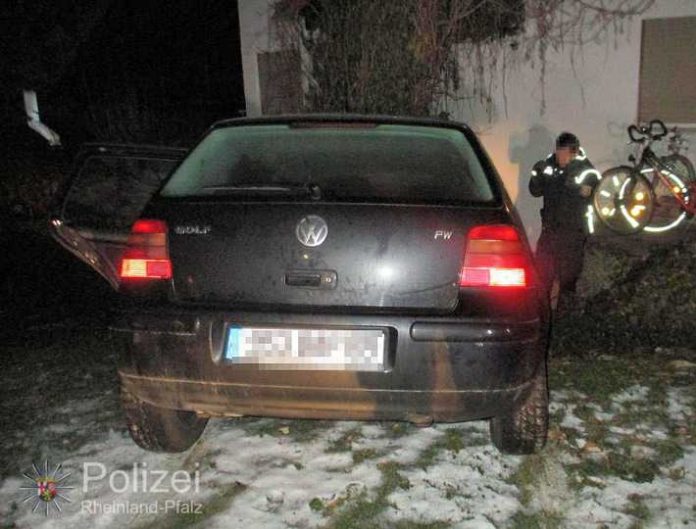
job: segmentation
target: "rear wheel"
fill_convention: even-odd
[[[662,233],[671,230],[682,224],[688,215],[675,195],[678,194],[681,200],[688,203],[693,197],[690,185],[696,178],[692,164],[688,159],[681,155],[674,154],[660,159],[666,170],[663,174],[667,182],[652,173],[652,184],[655,200],[655,206],[653,215],[648,225],[643,229],[647,232]]]
[[[626,166],[620,166],[608,170],[603,174],[593,193],[593,203],[597,216],[611,230],[620,234],[628,234],[635,233],[643,229],[650,222],[654,206],[654,198],[650,182],[633,168]]]
[[[691,161],[686,157],[680,154],[670,154],[672,155],[665,156],[661,158],[661,162],[664,164],[681,179],[688,183],[696,181],[696,171]]]
[[[548,429],[548,389],[545,362],[533,380],[531,390],[527,398],[507,414],[495,417],[490,420],[490,432],[492,442],[501,452],[511,454],[527,454],[532,453],[542,448],[546,441]]]
[[[161,452],[183,452],[192,446],[200,437],[209,419],[198,417],[194,412],[156,407],[137,398],[122,387],[121,394],[121,403],[131,437],[141,448],[152,451]]]

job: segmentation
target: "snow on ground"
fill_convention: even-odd
[[[586,527],[590,524],[604,524],[610,527],[627,528],[636,527],[636,519],[646,519],[645,527],[658,528],[685,527],[696,527],[696,453],[692,448],[687,450],[683,458],[678,459],[670,468],[677,471],[675,475],[668,471],[645,482],[613,477],[603,479],[600,486],[583,488],[579,493],[574,503],[565,513],[564,527]]]
[[[27,482],[19,476],[6,479],[0,489],[3,515],[11,517],[16,527],[55,528],[146,526],[159,518],[151,514],[129,515],[82,512],[80,504],[148,504],[156,500],[194,500],[204,505],[220,502],[219,494],[226,494],[223,508],[215,504],[216,513],[206,514],[205,527],[320,527],[330,520],[325,514],[337,504],[345,504],[363,495],[367,501],[384,482],[382,467],[407,468],[402,475],[403,482],[388,493],[390,504],[387,519],[445,520],[449,522],[493,518],[503,522],[519,508],[515,487],[506,481],[519,458],[505,458],[486,443],[472,447],[432,454],[437,461],[428,469],[428,461],[418,462],[425,452],[443,438],[450,426],[421,429],[409,428],[408,434],[395,436],[390,425],[341,422],[320,429],[308,439],[293,439],[293,422],[289,422],[288,436],[281,433],[285,427],[272,420],[245,421],[251,433],[236,421],[213,421],[202,440],[189,454],[179,455],[150,454],[137,448],[124,433],[111,432],[107,437],[84,445],[79,451],[63,459],[64,469],[74,471],[69,482],[78,488],[66,494],[74,503],[65,505],[60,516],[52,512],[47,518],[31,511],[28,504],[13,508],[12,503],[24,497],[19,488]],[[111,491],[105,480],[82,490],[84,462],[99,462],[110,470],[123,469],[130,473],[131,461],[151,469],[167,470],[190,469],[194,460],[201,465],[200,494],[179,495],[175,493],[151,494]],[[483,437],[487,426],[481,422],[462,425],[462,431],[472,433],[474,439]],[[335,446],[350,431],[357,439],[349,446]],[[263,428],[264,436],[254,431],[259,422]]]
[[[262,528],[385,527],[523,528],[527,527],[696,528],[696,414],[693,378],[673,376],[648,362],[635,379],[612,378],[611,372],[622,373],[620,364],[606,364],[609,388],[595,387],[596,379],[583,379],[583,360],[565,360],[551,364],[552,416],[549,441],[542,453],[526,457],[501,455],[489,442],[486,421],[418,428],[401,423],[372,423],[260,419],[212,420],[200,442],[186,454],[167,455],[144,452],[131,442],[118,417],[116,394],[108,391],[64,402],[51,414],[22,432],[25,452],[15,456],[25,470],[47,458],[52,466],[62,462],[72,489],[66,493],[72,503],[62,503],[62,513],[52,511],[48,517],[31,510],[32,502],[22,503],[28,481],[18,472],[4,476],[0,488],[0,527],[16,529],[150,527]],[[200,480],[198,490],[180,492],[167,480],[164,492],[118,491],[127,479],[120,473],[113,491],[106,478],[83,484],[85,464],[90,464],[88,477],[94,477],[95,464],[102,464],[107,475],[121,470],[132,477],[133,466],[172,473],[181,470]],[[104,509],[129,507],[142,510],[155,505],[161,512],[109,513]],[[184,513],[200,505],[201,513]]]

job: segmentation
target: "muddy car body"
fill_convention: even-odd
[[[538,284],[524,230],[494,168],[474,134],[463,124],[441,121],[378,117],[309,115],[278,118],[233,120],[217,123],[166,178],[139,214],[129,233],[109,237],[82,228],[61,216],[51,226],[60,242],[84,259],[87,247],[92,263],[130,301],[113,323],[114,346],[119,349],[123,403],[133,438],[146,449],[184,451],[199,437],[209,417],[267,416],[293,418],[404,420],[418,423],[490,419],[493,442],[506,452],[529,452],[544,444],[547,425],[546,352],[549,309]]]

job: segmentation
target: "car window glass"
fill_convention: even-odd
[[[127,231],[177,162],[176,160],[132,157],[94,155],[87,158],[80,168],[71,186],[63,206],[63,220],[72,225],[90,229]]]
[[[279,193],[260,193],[264,188],[282,192],[281,187],[295,188],[310,185],[318,185],[325,200],[423,203],[490,202],[494,197],[489,180],[474,150],[463,133],[455,129],[422,126],[382,125],[371,127],[323,127],[293,128],[287,125],[250,125],[226,127],[214,130],[205,138],[175,172],[162,191],[162,195],[172,197],[224,194],[248,198],[266,199]]]

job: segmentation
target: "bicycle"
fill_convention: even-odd
[[[676,129],[669,131],[661,120],[653,120],[647,125],[640,126],[632,125],[627,129],[630,140],[640,148],[640,157],[631,156],[628,160],[633,162],[633,167],[625,165],[612,168],[604,172],[594,191],[592,201],[596,215],[610,230],[622,234],[630,234],[643,230],[650,233],[662,233],[675,228],[687,218],[696,215],[696,175],[691,161],[680,153],[683,148],[683,139]],[[671,154],[660,157],[652,149],[652,144],[665,138],[672,131],[669,148]]]

